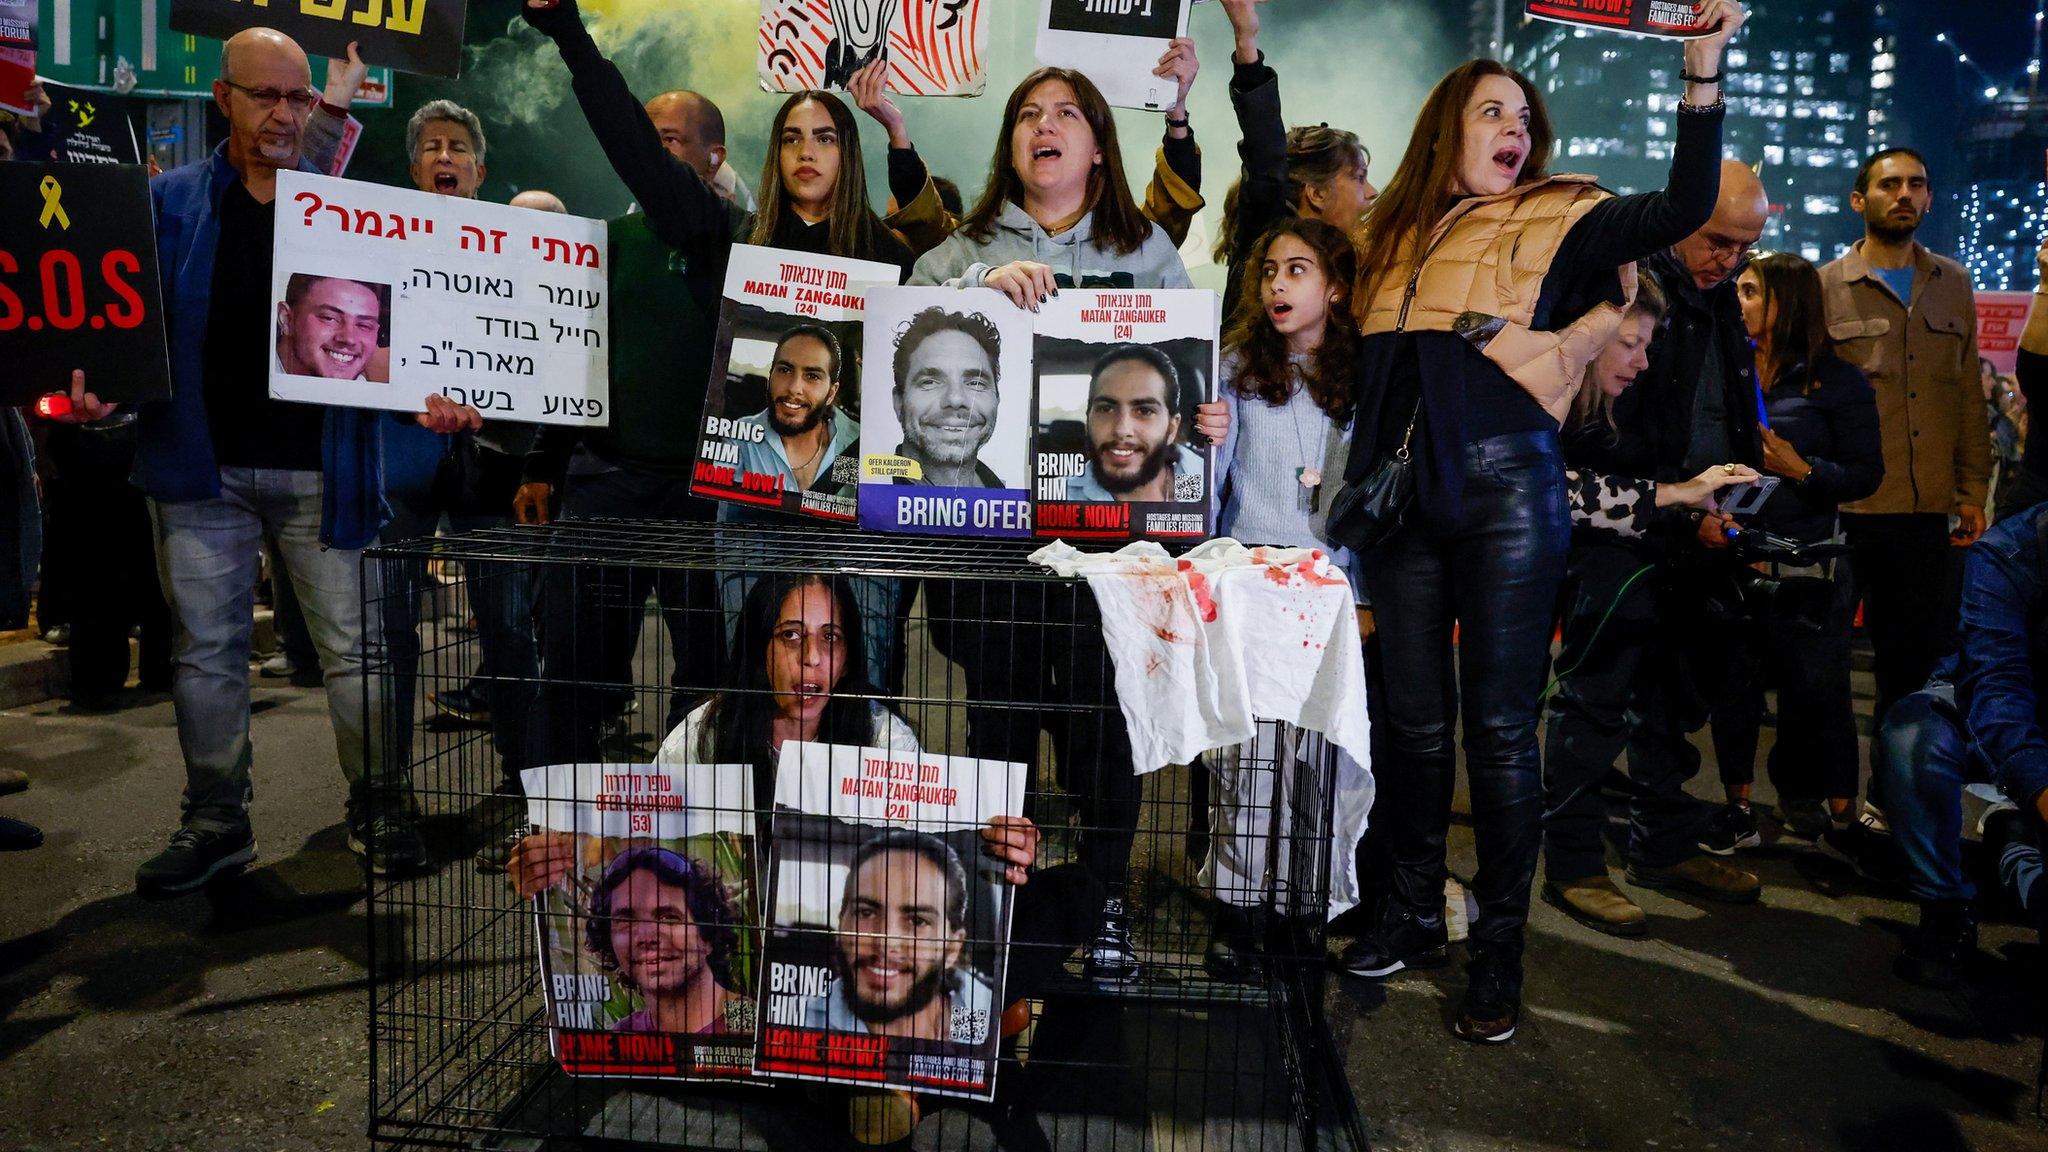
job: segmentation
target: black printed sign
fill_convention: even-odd
[[[460,74],[462,38],[467,0],[272,0],[258,5],[245,0],[172,0],[170,25],[174,30],[225,39],[249,27],[272,27],[294,38],[309,54],[345,59],[348,42],[359,41],[362,58],[403,71],[453,78]]]
[[[1053,30],[1170,39],[1176,35],[1182,9],[1189,0],[1053,0],[1048,27]]]
[[[1533,18],[1593,28],[1666,38],[1689,39],[1704,35],[1708,30],[1697,26],[1698,14],[1690,0],[1527,0],[1526,13]]]
[[[68,390],[72,369],[85,369],[88,388],[104,400],[125,402],[167,396],[169,376],[154,231],[145,170],[139,167],[92,164],[0,163],[0,365],[0,404],[26,405],[43,393]]]
[[[64,163],[141,164],[143,159],[133,119],[133,101],[121,96],[46,82],[45,89],[52,103],[45,119],[45,129],[52,139],[50,158]]]

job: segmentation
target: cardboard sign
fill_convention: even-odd
[[[1978,326],[1978,348],[1980,357],[1990,361],[2002,376],[2015,374],[2018,347],[2033,298],[2032,293],[1980,291],[1974,294]]]
[[[755,1071],[762,1075],[869,1085],[985,1100],[993,1098],[1014,891],[981,849],[980,828],[995,816],[1021,815],[1027,764],[924,754],[913,748],[872,748],[791,742],[783,745],[777,774]],[[902,909],[936,909],[930,920]]]
[[[1697,25],[1698,14],[1690,0],[1527,0],[1526,15],[1536,19],[1660,38],[1689,39],[1705,35],[1708,30]]]
[[[1077,69],[1093,81],[1111,105],[1157,111],[1170,106],[1178,92],[1174,79],[1151,74],[1172,39],[1186,34],[1191,0],[1042,0],[1036,43],[1036,58],[1039,64]]]
[[[0,163],[0,365],[0,404],[23,405],[51,391],[68,391],[73,369],[84,369],[88,388],[105,401],[130,402],[168,396],[169,370],[153,220],[145,170],[131,165]]]
[[[430,391],[478,408],[486,417],[533,423],[599,426],[608,423],[608,323],[605,222],[295,172],[278,173],[272,302],[276,325],[269,393],[277,399],[416,412]]]
[[[829,6],[814,0],[762,0],[757,71],[762,89],[775,92],[844,88],[854,72],[880,58],[890,61],[889,90],[907,96],[979,96],[985,89],[988,31],[995,0],[830,0]]]
[[[35,111],[25,95],[34,82],[37,70],[37,52],[38,0],[0,0],[0,110],[31,114]]]
[[[134,127],[134,103],[125,97],[46,82],[45,89],[52,102],[43,127],[52,140],[51,159],[68,163],[143,164],[143,153]]]
[[[759,948],[751,765],[691,762],[646,765],[583,763],[527,768],[521,774],[534,841],[568,851],[575,861],[567,881],[534,897],[549,1048],[566,1073],[685,1080],[747,1077],[753,1059]],[[701,947],[673,946],[681,924]]]
[[[867,292],[877,286],[894,286],[901,273],[895,265],[738,244],[731,253],[691,493],[711,499],[840,521],[855,520],[860,444],[862,322]]]
[[[466,0],[277,0],[257,6],[242,0],[171,0],[170,27],[178,31],[225,39],[249,27],[270,27],[289,35],[310,54],[345,59],[348,42],[358,41],[362,57],[404,71],[452,78],[459,75]]]

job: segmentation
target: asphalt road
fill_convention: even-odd
[[[2019,926],[1987,924],[1982,990],[1945,996],[1902,985],[1888,967],[1913,908],[1790,843],[1749,854],[1768,884],[1761,905],[1718,909],[1639,892],[1653,919],[1647,941],[1615,941],[1580,928],[1540,903],[1533,912],[1525,1025],[1514,1044],[1481,1050],[1448,1034],[1464,976],[1455,968],[1377,986],[1335,979],[1327,998],[1349,1079],[1380,1149],[2048,1149],[2048,1126],[2031,1116],[2043,1028],[2044,953]],[[368,950],[356,862],[341,842],[341,786],[321,692],[260,685],[254,725],[261,861],[249,874],[202,894],[153,905],[132,895],[132,871],[173,829],[181,777],[170,705],[160,698],[111,716],[74,716],[52,703],[0,714],[0,757],[34,775],[32,790],[0,801],[0,813],[41,823],[49,840],[39,851],[0,857],[0,1150],[359,1149],[366,1147]],[[1453,828],[1453,867],[1470,875],[1471,833]]]

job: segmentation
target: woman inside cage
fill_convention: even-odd
[[[837,575],[786,573],[761,577],[747,593],[728,665],[733,671],[729,685],[697,706],[663,741],[656,763],[750,764],[757,812],[766,817],[782,746],[794,742],[849,744],[914,755],[920,751],[918,740],[904,719],[874,695],[866,679],[866,635],[847,580]],[[1004,1015],[1006,1036],[1020,1026],[1021,1002],[1049,982],[1067,955],[1086,939],[1102,897],[1085,868],[1067,865],[1033,873],[1040,833],[1028,818],[994,817],[982,831],[983,850],[1011,884],[1020,885],[1013,917],[1007,991],[1013,1007]],[[576,836],[568,832],[527,834],[513,849],[508,873],[518,895],[529,898],[570,883],[577,864]],[[848,1107],[855,1134],[866,1142],[887,1143],[906,1136],[918,1117],[918,1102],[905,1093],[856,1093]],[[764,817],[756,844],[765,859],[772,829]],[[741,909],[735,926],[761,922],[759,909]],[[605,941],[617,949],[619,914],[614,910]],[[701,934],[707,916],[695,903],[687,909]],[[706,960],[716,950],[706,937]]]
[[[968,748],[973,756],[1038,764],[1039,733],[1049,731],[1060,781],[1074,795],[1083,821],[1079,855],[1106,893],[1097,937],[1086,958],[1091,978],[1127,980],[1139,971],[1124,900],[1141,799],[1126,729],[1116,712],[1111,672],[1095,602],[1068,585],[928,580],[925,598],[934,647],[963,668],[970,702]],[[1191,284],[1171,238],[1141,212],[1125,178],[1114,118],[1100,90],[1079,71],[1042,67],[1023,78],[1008,99],[995,139],[985,191],[951,237],[920,259],[908,284],[997,288],[1018,307],[1034,311],[1063,287],[1184,288]],[[1196,430],[1214,442],[1227,432],[1227,413],[1219,401],[1201,405]]]
[[[1440,81],[1423,106],[1402,161],[1366,219],[1354,307],[1362,334],[1350,483],[1361,484],[1387,460],[1411,459],[1415,484],[1401,525],[1383,539],[1373,525],[1332,523],[1338,538],[1372,546],[1360,557],[1378,628],[1386,687],[1374,719],[1387,729],[1373,817],[1392,858],[1390,893],[1376,921],[1343,958],[1346,971],[1371,978],[1445,961],[1447,929],[1441,902],[1460,704],[1479,863],[1473,887],[1480,911],[1470,933],[1467,989],[1454,1031],[1475,1042],[1506,1042],[1519,1022],[1527,906],[1541,837],[1542,784],[1536,720],[1571,527],[1557,432],[1589,362],[1617,331],[1634,291],[1634,262],[1684,239],[1710,219],[1719,189],[1722,53],[1747,16],[1737,0],[1707,0],[1699,12],[1706,34],[1686,42],[1670,182],[1664,191],[1615,198],[1585,177],[1547,176],[1553,137],[1539,91],[1530,80],[1493,60],[1467,62]]]

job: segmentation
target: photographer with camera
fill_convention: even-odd
[[[1754,563],[1741,588],[1745,613],[1730,691],[1712,714],[1713,740],[1727,802],[1699,846],[1720,856],[1761,843],[1749,801],[1764,706],[1764,669],[1773,669],[1778,696],[1777,738],[1767,764],[1786,826],[1832,856],[1855,862],[1851,810],[1858,791],[1858,749],[1850,690],[1850,646],[1855,597],[1838,538],[1838,506],[1875,493],[1885,472],[1875,393],[1861,372],[1834,354],[1826,329],[1821,279],[1814,265],[1792,253],[1771,253],[1754,258],[1737,279],[1737,294],[1764,388],[1763,470],[1779,481],[1737,540],[1737,553]]]

